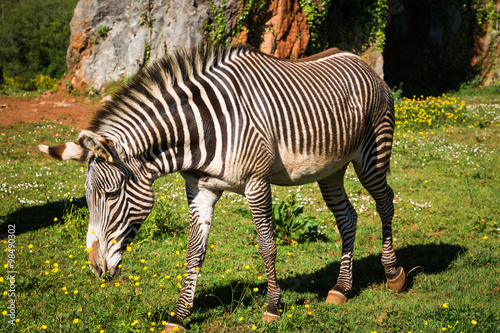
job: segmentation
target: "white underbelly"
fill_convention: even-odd
[[[350,162],[353,154],[341,157],[331,156],[318,156],[306,154],[295,153],[284,150],[280,150],[279,155],[276,159],[275,163],[272,168],[271,179],[272,184],[288,186],[291,185],[299,185],[314,182],[323,179],[337,171],[343,166]]]

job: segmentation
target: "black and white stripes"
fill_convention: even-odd
[[[202,46],[188,50],[181,50],[149,67],[130,82],[95,117],[89,130],[80,135],[80,146],[68,146],[72,151],[65,153],[66,146],[41,149],[54,155],[57,150],[74,159],[82,159],[83,153],[90,156],[86,187],[91,216],[87,247],[96,247],[91,262],[96,272],[116,272],[115,265],[122,260],[119,251],[135,234],[152,207],[153,199],[152,182],[160,176],[179,171],[186,180],[186,189],[189,203],[191,224],[187,255],[187,275],[171,323],[181,325],[183,320],[192,310],[198,269],[203,262],[215,204],[224,190],[236,191],[247,197],[258,232],[259,251],[265,263],[268,282],[269,303],[264,319],[271,320],[278,318],[279,289],[274,268],[276,253],[271,216],[272,207],[270,184],[292,185],[318,181],[326,203],[335,216],[343,241],[340,275],[327,301],[337,302],[345,300],[345,296],[352,286],[352,262],[357,216],[343,188],[343,178],[347,165],[352,162],[362,184],[374,198],[383,225],[383,251],[382,260],[388,280],[393,280],[401,276],[392,245],[391,226],[393,213],[392,192],[386,181],[394,127],[394,110],[391,91],[375,72],[358,57],[350,53],[332,49],[312,57],[296,61],[278,59],[244,46],[221,48]],[[97,234],[90,232],[92,228],[99,229]]]

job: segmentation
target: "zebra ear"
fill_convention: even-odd
[[[119,163],[120,159],[117,152],[115,148],[115,143],[111,140],[109,140],[93,132],[87,130],[83,130],[80,134],[78,138],[78,142],[81,147],[88,150],[96,155],[103,157],[107,162],[112,163]]]
[[[80,162],[84,162],[87,158],[88,155],[86,150],[79,145],[73,142],[66,143],[50,147],[45,145],[39,145],[38,148],[43,152],[47,154],[53,158],[59,160],[76,160]]]

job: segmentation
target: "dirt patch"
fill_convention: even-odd
[[[87,128],[94,113],[101,105],[99,100],[91,100],[87,98],[76,96],[61,92],[58,92],[50,94],[46,94],[36,98],[12,97],[0,96],[0,125],[11,125],[17,122],[45,122],[47,121],[66,124],[82,129]]]

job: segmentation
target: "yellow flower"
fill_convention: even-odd
[[[106,285],[104,283],[100,285],[101,288],[105,288]]]
[[[127,246],[127,251],[131,251],[133,249],[129,246]]]
[[[259,289],[256,287],[252,290],[255,292],[258,292]]]
[[[8,312],[5,310],[2,312],[2,315],[5,315],[3,316],[7,315]]]
[[[251,266],[247,265],[246,264],[245,269],[249,270],[247,269],[250,269],[250,267]]]
[[[483,236],[483,239],[486,240],[489,238],[487,236]]]
[[[477,321],[475,320],[471,320],[471,324],[474,325],[478,324],[477,323]]]
[[[140,262],[143,263],[145,262],[145,259],[141,259]]]
[[[42,325],[41,328],[42,330],[46,330],[47,329],[47,325]]]
[[[55,222],[58,220],[56,216],[54,219],[54,223]]]
[[[252,330],[256,330],[257,328],[254,324],[252,327]]]
[[[443,308],[448,308],[449,303],[445,303],[441,306],[443,306]]]
[[[77,318],[76,317],[73,321],[75,324],[79,322],[79,319]]]
[[[121,286],[120,285],[120,283],[119,282],[115,282],[114,286],[115,285],[117,287]]]
[[[310,311],[306,314],[311,315],[312,315],[312,313]]]
[[[240,316],[239,321],[243,321],[244,319],[245,318],[241,317]]]
[[[65,291],[67,290],[67,287],[62,287],[62,290]]]
[[[311,306],[309,304],[305,304],[304,306],[305,308],[309,308]]]
[[[78,290],[74,290],[74,294],[77,294],[78,292]]]
[[[33,246],[34,245],[30,244],[28,246],[29,249],[33,248]],[[45,326],[45,325],[44,324],[44,326]]]

